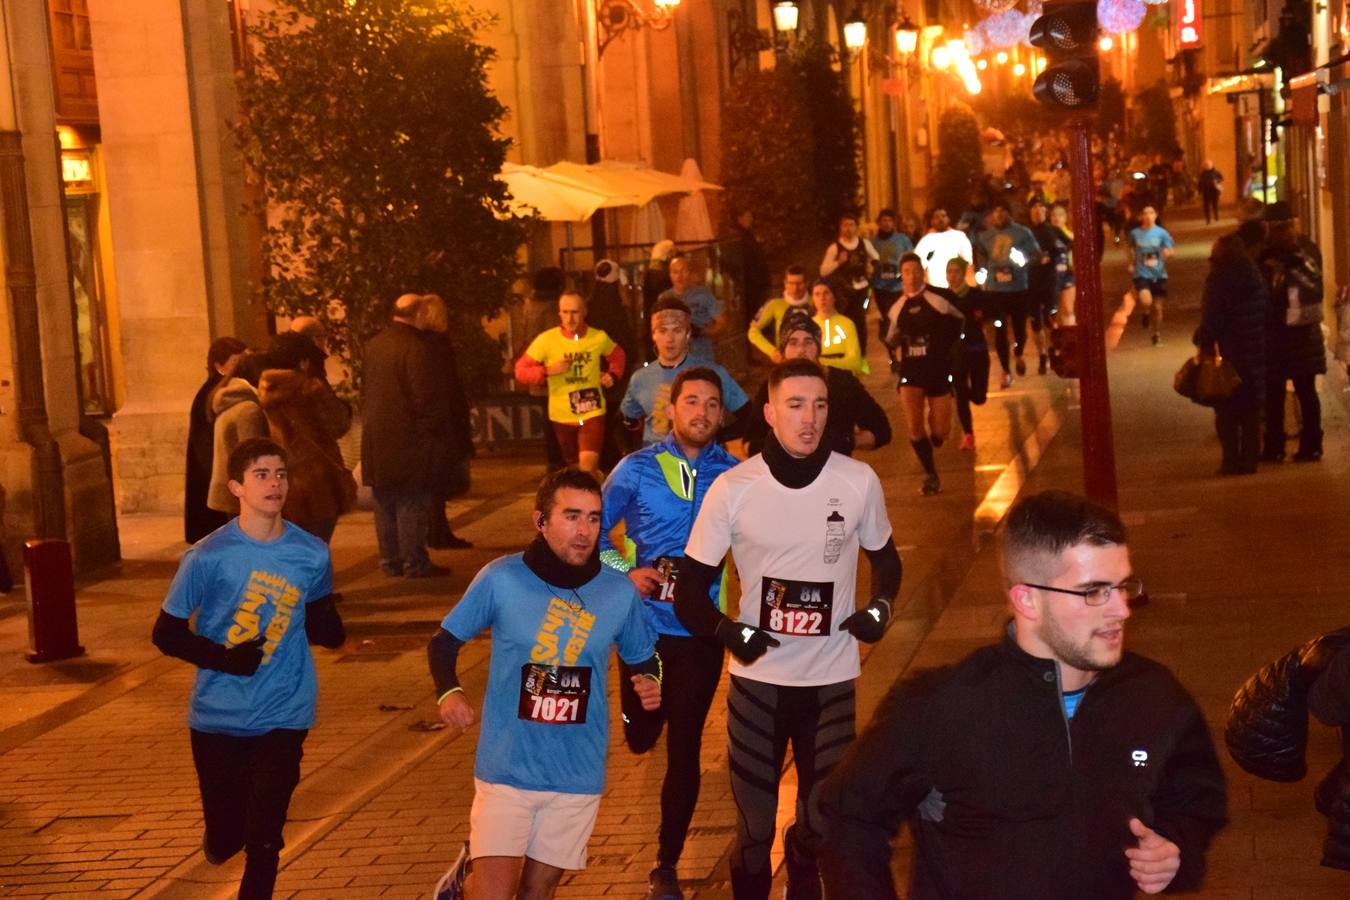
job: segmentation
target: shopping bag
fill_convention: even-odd
[[[1188,357],[1174,376],[1173,385],[1174,391],[1183,397],[1194,402],[1196,398],[1196,384],[1199,368],[1199,357]]]
[[[469,844],[465,842],[456,860],[437,883],[432,894],[433,900],[465,900],[464,883],[471,869],[471,861],[469,855]]]

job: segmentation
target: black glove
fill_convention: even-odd
[[[766,653],[769,647],[780,647],[780,642],[766,631],[725,618],[716,626],[716,635],[737,659],[746,664],[752,663]]]
[[[878,598],[866,607],[855,612],[840,623],[839,630],[849,632],[858,640],[868,643],[875,643],[882,638],[891,614],[891,606],[888,601]]]
[[[252,640],[230,647],[223,647],[217,665],[212,666],[220,671],[237,676],[251,676],[256,673],[264,656],[263,645],[266,640],[266,636],[260,636]]]

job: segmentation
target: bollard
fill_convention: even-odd
[[[25,542],[24,556],[25,572],[29,609],[30,637],[33,649],[27,654],[28,661],[34,663],[51,662],[84,655],[85,649],[79,645],[71,551],[68,541],[53,539],[36,539]]]

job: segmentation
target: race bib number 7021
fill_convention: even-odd
[[[527,663],[522,666],[518,714],[519,719],[546,724],[571,725],[585,724],[590,690],[591,666],[550,666]]]

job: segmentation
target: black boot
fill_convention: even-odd
[[[1320,429],[1314,431],[1306,427],[1301,434],[1299,450],[1293,456],[1294,462],[1317,462],[1322,458],[1322,444],[1323,434]]]

